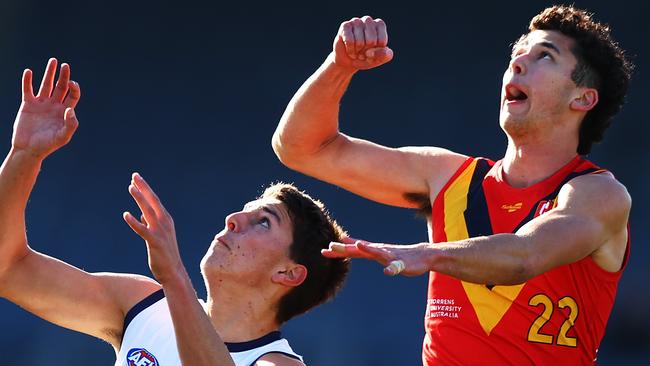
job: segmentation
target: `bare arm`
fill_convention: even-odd
[[[407,275],[418,275],[428,271],[444,273],[465,281],[484,284],[507,285],[518,284],[558,266],[572,263],[590,255],[601,268],[611,272],[619,271],[623,260],[627,242],[627,223],[631,201],[626,189],[610,175],[588,175],[574,179],[562,188],[558,197],[558,207],[529,222],[514,234],[500,234],[452,242],[435,244],[425,243],[405,246],[363,243],[351,244],[332,244],[324,254],[333,257],[348,256],[372,259],[386,266],[385,273],[391,275],[397,274],[394,261],[401,260],[405,268],[401,273]]]
[[[158,285],[140,276],[120,275],[104,273],[91,274],[35,251],[28,246],[25,228],[25,208],[43,161],[48,155],[65,145],[71,138],[79,124],[73,110],[80,98],[80,90],[78,84],[70,80],[70,67],[66,64],[62,65],[58,82],[54,85],[57,63],[55,59],[50,59],[38,95],[33,95],[31,70],[25,70],[23,77],[23,88],[22,103],[15,121],[11,149],[0,169],[0,268],[0,295],[27,310],[53,323],[101,338],[115,345],[119,344],[125,310]]]
[[[174,225],[172,218],[151,188],[138,173],[134,173],[129,190],[142,212],[142,219],[138,220],[128,212],[124,212],[124,219],[131,228],[146,241],[149,259],[149,265],[156,279],[162,284],[168,304],[174,327],[179,354],[183,365],[234,365],[229,353],[207,314],[197,299],[197,296],[179,254]]]
[[[339,131],[338,120],[341,99],[354,74],[358,71],[377,67],[391,60],[393,56],[392,50],[387,47],[388,37],[385,24],[382,20],[363,17],[342,23],[334,41],[333,50],[324,63],[298,90],[287,107],[273,137],[273,147],[280,160],[289,167],[306,174],[342,187],[362,196],[382,203],[405,207],[416,207],[415,203],[406,198],[404,194],[413,193],[434,197],[463,161],[465,157],[442,148],[420,147],[390,148],[347,136]]]

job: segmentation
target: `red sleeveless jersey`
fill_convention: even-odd
[[[594,365],[599,344],[604,334],[607,321],[613,305],[618,283],[623,269],[613,273],[603,270],[589,256],[574,263],[558,267],[516,286],[493,286],[468,283],[436,272],[430,272],[428,300],[425,316],[426,335],[423,346],[423,365],[554,365]],[[514,188],[503,180],[501,163],[479,158],[468,158],[437,196],[432,206],[432,242],[444,242],[500,233],[513,233],[530,220],[554,208],[560,188],[570,180],[580,175],[604,171],[588,161],[577,157],[544,181],[525,188]],[[627,261],[629,249],[628,243],[623,267]]]

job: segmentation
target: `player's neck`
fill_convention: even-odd
[[[554,144],[550,143],[542,144],[516,144],[510,139],[506,153],[503,159],[503,177],[512,187],[526,187],[531,186],[549,177],[562,168],[577,155],[574,144]]]
[[[277,309],[270,305],[269,295],[259,291],[246,291],[249,289],[242,289],[241,284],[230,286],[222,284],[217,288],[208,288],[208,297],[206,303],[206,310],[213,324],[224,342],[241,342],[253,340],[265,335],[272,331],[276,330],[280,327],[275,320]]]

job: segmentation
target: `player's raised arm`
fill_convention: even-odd
[[[423,194],[429,197],[434,196],[462,163],[466,157],[440,148],[423,148],[419,147],[391,148],[348,136],[339,131],[339,106],[342,97],[354,74],[360,70],[372,69],[390,61],[393,57],[393,52],[388,46],[388,34],[386,25],[383,20],[365,16],[361,18],[354,18],[341,24],[333,44],[333,51],[318,70],[308,79],[296,93],[287,107],[273,137],[273,147],[280,160],[289,167],[322,180],[335,184],[370,199],[388,204],[407,207],[417,207],[414,202],[404,196],[409,193]]]
[[[101,338],[115,345],[120,343],[125,309],[159,286],[153,282],[139,277],[110,274],[90,274],[32,249],[28,245],[25,227],[25,211],[27,202],[44,159],[49,155],[69,142],[78,126],[74,110],[80,98],[79,84],[70,80],[70,66],[63,64],[56,82],[57,61],[50,58],[38,94],[34,94],[32,87],[32,70],[24,70],[22,102],[15,121],[11,149],[0,169],[0,249],[0,296],[53,323]]]
[[[125,212],[123,216],[128,225],[145,240],[149,259],[149,265],[156,279],[162,284],[168,304],[174,327],[179,355],[183,365],[235,365],[226,347],[203,308],[197,300],[196,293],[181,259],[178,248],[173,219],[152,189],[138,173],[134,173],[129,187],[129,191],[136,202],[142,213],[141,220],[136,219],[130,212]]]
[[[22,102],[15,121],[11,150],[5,159],[0,172],[0,202],[0,249],[3,255],[0,256],[0,274],[15,262],[27,255],[28,249],[26,245],[24,213],[28,198],[34,185],[42,163],[47,156],[67,143],[71,138],[78,125],[74,110],[80,95],[79,85],[70,79],[70,67],[66,64],[62,65],[59,79],[54,87],[57,61],[52,58],[48,63],[38,94],[34,95],[32,84],[32,70],[26,69],[23,74],[22,85]]]

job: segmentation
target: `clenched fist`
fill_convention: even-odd
[[[388,41],[388,37],[386,25],[384,21],[380,19],[374,19],[368,15],[361,18],[354,18],[341,24],[333,44],[334,62],[339,66],[356,70],[365,70],[377,67],[390,61],[393,57],[393,51],[387,47]]]

